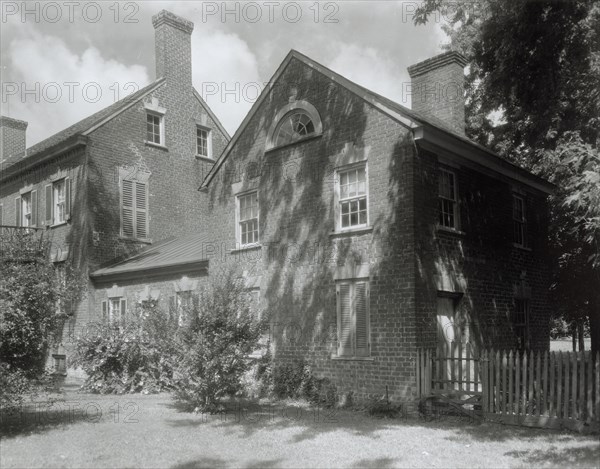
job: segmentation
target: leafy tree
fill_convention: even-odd
[[[221,397],[232,394],[240,390],[242,377],[252,365],[249,355],[258,348],[261,334],[265,323],[257,318],[242,279],[238,277],[234,270],[227,270],[213,277],[208,286],[199,292],[198,301],[189,312],[188,325],[183,330],[180,364],[177,370],[177,383],[176,398],[191,406],[206,410],[214,409]]]
[[[471,62],[466,79],[467,107],[467,134],[475,140],[490,147],[504,157],[549,179],[557,185],[558,191],[551,199],[551,241],[559,261],[552,290],[560,311],[569,319],[588,316],[592,333],[592,350],[600,351],[600,302],[598,298],[598,281],[600,268],[598,147],[600,143],[600,64],[600,3],[589,0],[556,1],[550,0],[521,1],[505,0],[483,0],[477,3],[466,0],[425,0],[414,18],[415,24],[424,24],[440,12],[447,21],[443,28],[451,40],[451,48],[464,54]]]
[[[63,277],[57,275],[57,271],[49,257],[50,243],[43,237],[32,231],[20,230],[1,230],[0,235],[0,364],[3,376],[3,384],[2,403],[18,402],[26,391],[31,390],[33,382],[44,374],[44,368],[48,350],[54,338],[61,329],[65,319],[73,313],[70,306],[79,299],[83,291],[81,276],[74,270],[69,267],[65,269]]]

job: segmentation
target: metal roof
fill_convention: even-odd
[[[183,272],[186,268],[193,269],[206,269],[208,265],[206,250],[213,245],[203,233],[179,238],[169,238],[151,246],[137,254],[127,259],[97,270],[89,276],[96,280],[108,279],[119,277],[132,277],[134,273],[154,274],[159,275],[169,273],[173,267],[179,272]]]

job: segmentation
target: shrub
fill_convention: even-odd
[[[279,398],[302,398],[313,404],[318,404],[331,407],[337,404],[338,398],[337,387],[327,378],[319,378],[315,376],[311,368],[305,361],[302,360],[280,365],[273,368],[272,375],[272,386],[273,394]]]
[[[153,393],[173,389],[173,369],[177,354],[177,326],[169,317],[158,308],[156,301],[145,301],[138,311],[138,318],[125,324],[97,325],[89,328],[90,333],[77,338],[75,352],[72,365],[81,366],[88,376],[82,388],[88,391],[105,394],[110,393],[132,393],[136,392]]]
[[[258,346],[263,324],[252,311],[251,302],[242,279],[237,276],[232,269],[214,277],[206,288],[199,292],[198,299],[189,317],[189,326],[182,329],[181,354],[176,376],[176,387],[175,398],[189,406],[209,411],[215,408],[220,398],[240,391],[242,386],[242,376],[251,368],[252,360],[248,357]]]

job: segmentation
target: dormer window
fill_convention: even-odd
[[[266,150],[281,147],[314,137],[322,134],[322,123],[318,112],[314,106],[305,101],[300,100],[290,103],[279,110],[270,128],[267,140]]]

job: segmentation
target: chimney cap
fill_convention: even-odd
[[[152,22],[155,29],[156,29],[163,24],[167,24],[184,32],[191,34],[194,28],[194,23],[184,18],[178,16],[173,13],[166,10],[162,10],[152,17]]]
[[[437,68],[454,63],[458,64],[463,69],[468,62],[468,60],[463,55],[455,51],[448,51],[408,67],[408,73],[411,78],[419,76]]]
[[[21,130],[26,130],[27,126],[28,126],[28,122],[16,119],[6,116],[0,116],[0,126],[5,127],[9,127]]]

